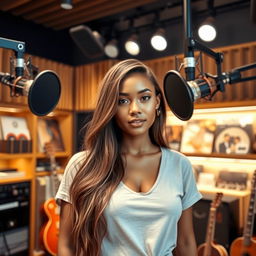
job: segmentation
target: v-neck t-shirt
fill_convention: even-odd
[[[177,224],[183,210],[189,208],[203,196],[198,192],[190,161],[182,154],[166,148],[161,148],[162,154],[158,175],[156,181],[149,191],[145,192],[136,192],[131,189],[122,182],[118,186],[112,195],[107,207],[104,211],[104,215],[106,219],[108,231],[102,242],[101,251],[101,256],[171,256],[172,252],[176,245],[177,235]],[[75,174],[78,169],[85,154],[80,152],[72,157],[66,169],[56,197],[65,201],[70,202],[69,193],[69,188]]]

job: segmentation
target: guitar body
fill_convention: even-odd
[[[46,215],[47,215],[48,219],[48,220],[45,224],[41,230],[40,235],[41,240],[45,248],[50,255],[55,256],[57,255],[58,242],[59,228],[59,223],[60,219],[59,212],[59,207],[56,202],[54,198],[53,198],[57,192],[57,189],[59,185],[59,181],[57,175],[57,166],[54,154],[54,148],[51,142],[45,144],[45,148],[46,152],[50,159],[50,168],[51,174],[50,176],[51,180],[50,184],[52,185],[52,198],[49,198],[43,205],[43,210]]]
[[[232,242],[230,250],[230,256],[255,256],[256,254],[256,241],[251,239],[251,244],[247,246],[244,245],[244,241],[243,237],[239,237]]]
[[[48,218],[48,220],[44,227],[42,228],[41,233],[41,241],[43,241],[43,243],[46,249],[51,255],[56,256],[57,254],[58,239],[59,227],[59,219],[58,206],[56,203],[55,199],[51,198],[44,203],[43,208],[44,211]]]
[[[205,255],[205,251],[207,247],[207,244],[205,243],[203,244],[201,244],[198,248],[198,256],[228,256],[228,254],[226,250],[222,245],[211,243],[210,249],[209,251],[209,255]]]

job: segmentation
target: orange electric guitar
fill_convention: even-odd
[[[57,255],[58,234],[59,232],[59,208],[54,198],[53,198],[57,191],[57,189],[59,185],[59,181],[57,175],[56,166],[56,162],[52,145],[48,142],[45,146],[46,153],[50,159],[51,183],[52,187],[53,197],[48,199],[43,205],[43,210],[46,215],[47,215],[48,219],[47,223],[44,225],[42,229],[40,234],[41,236],[41,240],[44,246],[48,253],[54,256]]]
[[[210,207],[210,211],[208,219],[208,225],[207,227],[205,243],[201,244],[198,248],[198,256],[228,256],[228,254],[226,250],[222,245],[214,243],[214,234],[216,219],[216,211],[220,204],[222,199],[223,193],[216,193],[215,199],[212,202]]]
[[[234,240],[231,245],[230,252],[230,256],[255,256],[256,254],[256,240],[252,239],[253,226],[255,214],[254,210],[256,205],[255,201],[256,191],[256,170],[255,170],[253,175],[250,199],[249,207],[247,216],[247,220],[245,225],[243,233],[243,237],[240,237]]]

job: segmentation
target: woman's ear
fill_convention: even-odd
[[[159,93],[156,97],[156,103],[157,101],[156,108],[157,109],[159,109],[161,101],[161,96]]]

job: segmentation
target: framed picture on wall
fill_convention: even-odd
[[[38,121],[38,139],[39,143],[38,144],[38,148],[39,152],[44,152],[45,150],[44,151],[45,144],[50,142],[54,148],[54,151],[58,152],[62,152],[65,151],[64,145],[61,132],[60,129],[58,120],[54,119],[45,119],[39,118]]]
[[[194,120],[188,121],[184,127],[181,143],[181,152],[188,153],[197,153],[208,154],[212,153],[213,144],[215,131],[216,127],[216,121],[213,119],[201,119],[199,120]]]
[[[251,153],[251,146],[253,138],[253,132],[252,125],[248,124],[244,126],[236,125],[218,125],[216,130],[216,134],[214,144],[214,152],[218,153],[227,154],[244,154]]]

